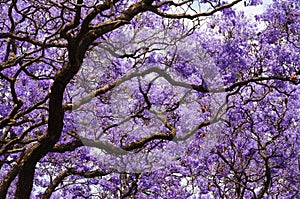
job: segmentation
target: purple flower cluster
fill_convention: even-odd
[[[236,1],[200,0],[198,9],[194,1],[152,1],[148,0],[112,1],[49,1],[9,0],[0,2],[0,198],[210,198],[299,198],[300,174],[300,105],[299,100],[300,50],[300,2],[296,0],[273,0],[263,14],[251,18],[235,7]],[[245,0],[245,6],[257,6],[266,2],[261,0]],[[208,16],[203,22],[201,16]],[[197,13],[207,8],[203,14]]]

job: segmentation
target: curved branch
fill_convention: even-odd
[[[189,19],[194,19],[200,17],[210,16],[217,12],[227,8],[229,8],[242,1],[243,0],[236,0],[230,3],[226,4],[225,4],[221,6],[217,7],[210,11],[206,12],[199,13],[192,15],[184,13],[178,14],[171,14],[163,12],[158,9],[159,8],[159,4],[158,6],[150,6],[149,5],[148,10],[160,16],[165,18],[180,19],[186,18]],[[176,7],[176,5],[174,2],[172,5],[174,4]]]
[[[76,175],[81,176],[87,178],[91,178],[108,175],[110,173],[102,171],[100,169],[92,171],[83,172],[79,172],[74,168],[70,168],[68,169],[67,169],[58,174],[56,177],[47,188],[41,197],[41,199],[46,199],[50,198],[56,187],[67,177],[71,175]]]
[[[256,77],[252,78],[242,81],[234,83],[230,86],[219,88],[207,88],[202,85],[191,84],[174,80],[166,71],[156,67],[154,67],[143,71],[132,73],[105,86],[94,91],[90,93],[86,96],[72,104],[64,104],[63,106],[64,110],[76,110],[81,106],[91,101],[95,97],[99,96],[106,93],[115,87],[123,83],[136,77],[146,76],[147,74],[156,73],[170,83],[171,85],[180,87],[187,88],[200,92],[206,93],[210,92],[211,93],[219,93],[232,91],[237,88],[244,86],[252,82],[254,83],[269,80],[276,80],[287,81],[297,85],[300,83],[300,81],[296,80],[292,80],[291,78],[287,77],[272,76],[268,77]]]
[[[0,33],[0,39],[7,38],[14,39],[16,40],[28,42],[35,45],[42,47],[54,47],[63,48],[67,47],[67,44],[58,42],[52,43],[44,42],[31,38],[28,36],[23,36],[17,35],[13,33]]]

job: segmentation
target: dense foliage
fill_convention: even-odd
[[[98,1],[68,0],[0,0],[0,155],[0,198],[299,198],[300,176],[299,78],[300,72],[300,2],[296,0],[273,0],[261,15],[247,16],[242,10],[263,4],[263,0],[231,0],[227,2],[218,0],[103,0]]]

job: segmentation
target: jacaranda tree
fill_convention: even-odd
[[[0,198],[185,198],[300,198],[300,130],[299,123],[300,105],[299,101],[300,49],[300,2],[296,0],[271,0],[263,13],[252,17],[241,11],[264,4],[263,0],[83,0],[0,0],[0,171]]]

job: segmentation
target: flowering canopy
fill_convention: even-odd
[[[250,18],[235,6],[259,6],[263,0],[232,0],[228,1],[210,0],[102,0],[98,1],[68,0],[1,0],[0,5],[0,102],[0,198],[299,198],[300,176],[299,80],[300,70],[300,2],[296,0],[274,0],[263,14]]]

